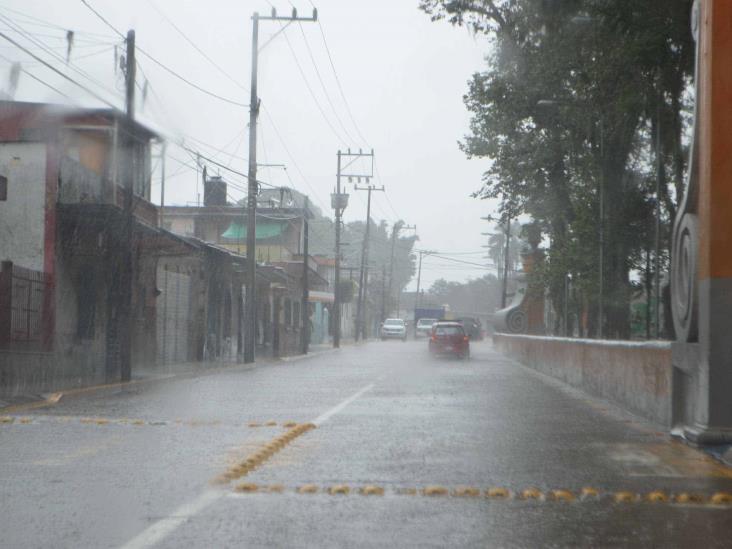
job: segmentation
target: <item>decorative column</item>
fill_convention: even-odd
[[[685,193],[675,223],[673,237],[671,287],[672,308],[677,340],[673,349],[673,398],[674,424],[683,427],[684,437],[697,444],[720,444],[732,442],[732,72],[729,67],[732,56],[732,3],[727,0],[697,0],[693,6],[692,29],[696,43],[696,98],[694,132]]]

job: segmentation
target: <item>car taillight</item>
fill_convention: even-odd
[[[432,335],[431,338],[432,341],[437,341],[437,337],[436,335]]]
[[[469,342],[469,336],[464,336],[463,339],[464,342]]]

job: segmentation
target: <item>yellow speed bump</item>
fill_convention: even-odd
[[[248,423],[248,427],[253,428],[259,427],[262,425],[258,422],[254,422],[254,421]]]
[[[384,495],[384,488],[379,486],[371,485],[367,485],[360,488],[359,493],[363,495]]]
[[[297,488],[297,492],[301,494],[312,494],[317,493],[319,489],[317,485],[313,484],[304,484],[306,485],[302,485]]]
[[[267,491],[267,492],[274,493],[282,493],[285,491],[285,487],[281,484],[274,484],[268,486],[263,489]]]
[[[599,498],[600,494],[599,490],[592,487],[583,487],[581,490],[581,497],[584,499]]]
[[[254,483],[240,483],[234,488],[238,492],[247,493],[251,493],[259,491],[259,486]]]
[[[709,500],[711,504],[718,505],[728,505],[732,504],[732,494],[724,492],[718,492],[713,494]]]
[[[647,494],[645,498],[647,502],[656,503],[664,503],[668,502],[670,498],[665,492],[656,490],[658,491],[653,491]]]
[[[32,423],[32,418],[28,417],[24,417],[19,419],[19,423],[23,424],[27,424]]]
[[[286,428],[292,428],[298,425],[297,424],[295,421],[287,421],[283,423],[282,426]]]
[[[615,502],[620,503],[629,503],[638,501],[639,495],[635,493],[627,491],[619,491],[614,494],[614,498]]]
[[[265,422],[265,426],[269,426],[269,427],[278,425],[277,424],[277,422],[273,420],[272,420]]]
[[[487,490],[485,494],[488,498],[497,499],[507,499],[511,497],[511,493],[508,489],[501,487],[492,487]]]
[[[687,504],[698,504],[704,502],[704,498],[702,495],[690,493],[683,492],[676,495],[674,499],[676,503]]]
[[[523,490],[521,494],[521,498],[527,500],[531,499],[536,500],[540,500],[544,498],[544,496],[542,492],[536,488],[530,488]]]
[[[569,491],[565,490],[552,490],[549,494],[550,499],[555,501],[570,502],[574,501],[575,497],[573,493]]]
[[[428,496],[444,496],[449,494],[448,490],[446,487],[435,485],[425,487],[422,491],[423,495]]]
[[[0,416],[0,424],[10,424],[14,422],[15,418],[11,416]]]
[[[481,492],[479,488],[467,486],[458,486],[452,491],[452,495],[456,497],[479,497]]]
[[[143,425],[146,423],[142,420],[138,419],[137,420],[133,420],[131,423],[134,425],[139,426]]]
[[[338,484],[340,485],[335,485],[328,488],[328,493],[332,495],[346,495],[350,493],[350,489],[348,485],[342,484]]]

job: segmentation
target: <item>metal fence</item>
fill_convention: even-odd
[[[9,308],[9,314],[5,310],[6,318],[9,316],[9,337],[10,341],[21,342],[37,342],[42,340],[42,325],[44,297],[48,284],[48,278],[45,273],[13,265],[6,262],[3,266],[3,292],[10,292],[3,301]]]

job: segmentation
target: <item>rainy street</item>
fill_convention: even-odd
[[[298,360],[263,363],[254,368],[234,366],[196,375],[70,394],[55,405],[11,413],[0,424],[0,460],[3,464],[0,527],[5,547],[233,547],[478,546],[535,547],[545,545],[724,546],[732,533],[729,505],[712,504],[711,495],[732,489],[731,471],[704,454],[674,441],[652,425],[559,384],[496,353],[489,341],[473,343],[472,360],[430,359],[423,340],[350,346]]]

